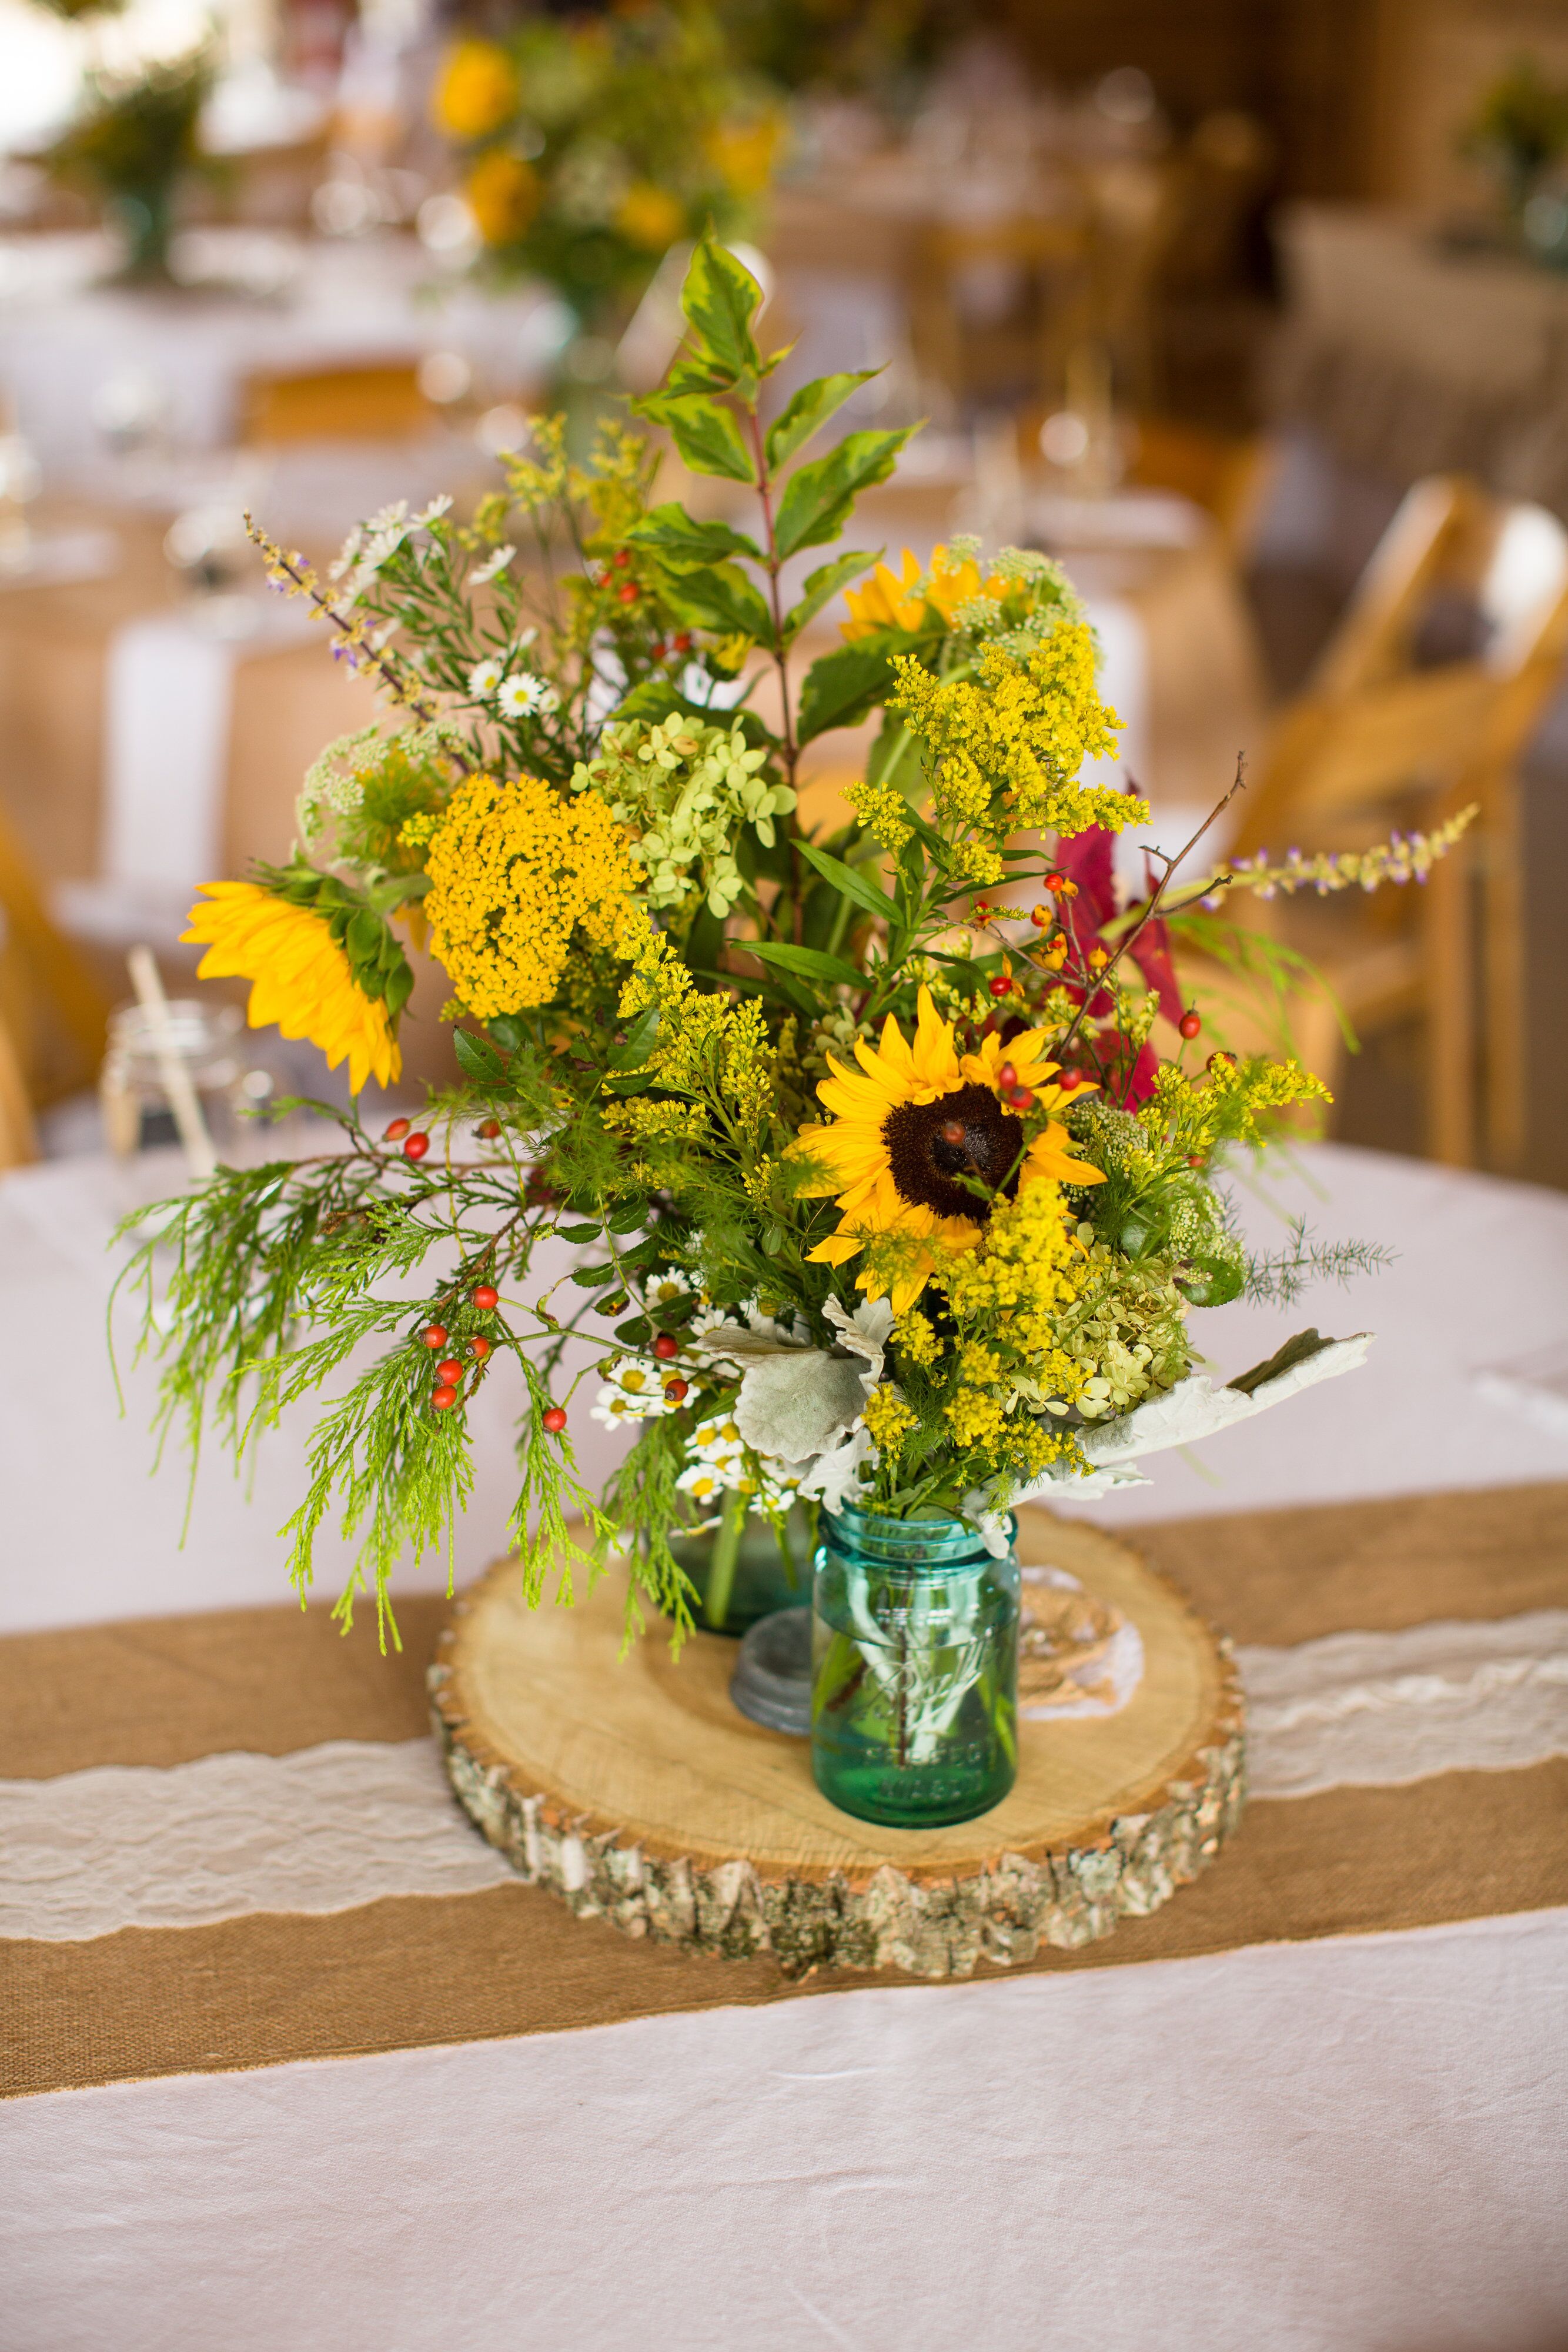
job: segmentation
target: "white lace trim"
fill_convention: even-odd
[[[279,1757],[243,1752],[214,1755],[170,1769],[106,1767],[34,1782],[0,1781],[0,1936],[68,1940],[97,1937],[128,1927],[189,1927],[258,1911],[335,1912],[391,1895],[454,1894],[509,1883],[514,1875],[502,1856],[476,1835],[457,1805],[432,1741],[423,1738],[392,1744],[337,1741]]]
[[[214,1755],[172,1769],[107,1767],[39,1781],[0,1781],[0,1936],[59,1940],[87,1939],[129,1927],[190,1927],[263,1910],[328,1914],[392,1895],[443,1895],[513,1883],[511,1867],[476,1834],[454,1801],[432,1743],[421,1739],[395,1744],[334,1742],[278,1758],[246,1753]],[[1451,1769],[1510,1769],[1568,1752],[1568,1611],[1542,1611],[1495,1622],[1433,1623],[1395,1634],[1342,1633],[1290,1649],[1244,1648],[1238,1652],[1248,1696],[1250,1785],[1259,1797],[1301,1797],[1341,1784],[1397,1785]]]
[[[1546,1610],[1496,1622],[1437,1622],[1391,1634],[1346,1632],[1290,1648],[1238,1647],[1247,1701],[1250,1790],[1255,1796],[1301,1797],[1340,1785],[1398,1785],[1451,1770],[1518,1769],[1568,1751],[1568,1611]]]

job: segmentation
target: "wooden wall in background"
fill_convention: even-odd
[[[1471,206],[1487,201],[1486,184],[1475,168],[1456,152],[1457,136],[1484,88],[1521,55],[1534,56],[1551,77],[1568,83],[1568,0],[1379,0],[1373,77],[1374,104],[1368,151],[1368,193],[1382,198],[1427,206]]]
[[[1066,89],[1081,86],[1116,66],[1138,66],[1151,75],[1164,105],[1182,129],[1215,109],[1244,109],[1267,123],[1280,148],[1279,194],[1319,198],[1364,194],[1369,175],[1367,147],[1373,122],[1373,65],[1377,47],[1379,0],[993,0],[985,13],[1007,27],[1042,79]]]

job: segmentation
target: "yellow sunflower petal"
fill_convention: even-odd
[[[287,1039],[308,1039],[322,1050],[331,1069],[349,1060],[350,1086],[357,1094],[372,1073],[384,1087],[401,1074],[401,1053],[392,1036],[384,1002],[366,997],[354,982],[347,956],[332,939],[328,924],[309,908],[291,905],[256,884],[225,882],[203,886],[205,898],[192,908],[185,940],[209,947],[197,970],[200,977],[240,977],[253,981],[247,1011],[250,1026],[277,1025]]]

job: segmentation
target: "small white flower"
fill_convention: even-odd
[[[431,499],[425,508],[412,518],[412,528],[425,528],[449,511],[453,505],[453,498],[448,494],[440,494]]]
[[[364,540],[363,525],[356,525],[349,533],[342,544],[339,556],[329,568],[329,577],[333,580],[340,579],[348,573],[358,560]]]
[[[467,586],[476,588],[488,584],[507,568],[517,553],[516,546],[504,544],[497,547],[469,576]]]
[[[646,1286],[645,1295],[650,1306],[668,1305],[691,1294],[692,1285],[689,1276],[677,1270],[664,1270]]]
[[[527,672],[507,677],[501,684],[497,698],[503,714],[513,719],[531,715],[541,708],[547,689],[542,680]]]
[[[494,696],[502,680],[503,672],[501,663],[494,658],[486,658],[476,665],[470,672],[468,682],[470,695],[476,699],[488,699]]]
[[[626,1356],[610,1365],[606,1385],[601,1389],[591,1411],[591,1417],[609,1426],[665,1416],[674,1409],[664,1393],[666,1369],[655,1360]]]

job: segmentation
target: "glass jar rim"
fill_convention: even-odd
[[[979,1529],[971,1522],[953,1513],[897,1517],[847,1501],[835,1509],[823,1509],[829,1538],[841,1531],[846,1542],[861,1554],[915,1573],[928,1572],[995,1557]],[[1016,1540],[1017,1520],[1010,1512],[1003,1516],[1009,1551]]]

